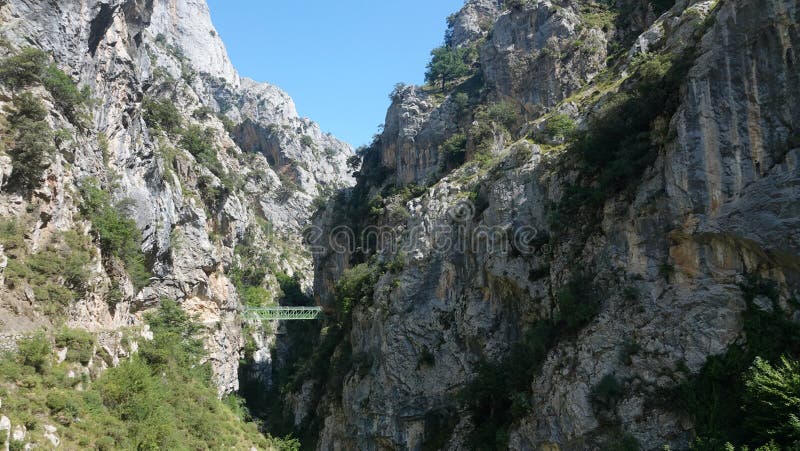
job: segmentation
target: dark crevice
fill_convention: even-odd
[[[116,6],[111,6],[107,4],[101,4],[100,10],[91,22],[90,27],[90,33],[88,43],[89,49],[89,53],[94,56],[101,40],[102,40],[112,23],[114,14],[116,10]]]

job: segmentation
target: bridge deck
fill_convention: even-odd
[[[311,320],[318,319],[322,313],[322,307],[246,307],[243,312],[244,319],[251,320]]]

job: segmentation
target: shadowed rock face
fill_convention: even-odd
[[[570,115],[583,128],[588,117],[607,106],[608,93],[629,88],[595,78],[606,68],[607,48],[625,30],[641,30],[615,61],[624,77],[645,52],[678,54],[696,44],[677,96],[680,105],[667,122],[667,141],[631,193],[610,196],[593,219],[584,217],[564,235],[551,228],[551,207],[575,181],[574,159],[560,159],[550,147],[521,140],[523,133],[495,146],[501,148],[487,170],[470,164],[435,179],[420,197],[385,199],[384,212],[364,222],[393,229],[392,240],[375,250],[376,262],[392,262],[401,255],[402,269],[384,272],[368,305],[354,307],[349,341],[353,353],[372,367],[347,374],[341,387],[327,391],[323,408],[295,405],[294,417],[322,416],[319,448],[417,449],[448,424],[444,449],[466,449],[465,438],[475,427],[469,414],[459,410],[456,393],[476,375],[479,362],[501,360],[535,320],[559,315],[558,292],[580,273],[591,274],[591,284],[602,296],[601,310],[584,329],[553,347],[530,384],[529,411],[509,426],[509,449],[597,449],[607,443],[609,415],[645,449],[685,449],[693,438],[692,421],[648,403],[657,390],[674,385],[702,367],[709,356],[721,354],[743,338],[742,315],[746,307],[741,286],[746,274],[758,274],[779,283],[779,303],[789,317],[798,314],[787,300],[800,295],[800,172],[798,48],[798,4],[780,0],[750,0],[723,3],[680,1],[661,17],[633,5],[637,13],[616,30],[594,27],[580,4],[556,6],[543,0],[511,11],[491,13],[492,25],[485,33],[467,33],[457,20],[453,35],[459,46],[485,36],[479,57],[489,103],[503,99],[521,106],[534,133],[555,112]],[[387,114],[385,131],[365,158],[365,167],[383,167],[391,181],[402,185],[430,181],[441,159],[438,148],[458,127],[450,112],[452,96],[439,100],[417,87],[398,89]],[[451,230],[447,241],[456,243],[487,230],[517,231],[528,225],[538,234],[526,253],[498,252],[487,246],[441,249],[442,237],[435,231]],[[318,257],[315,285],[319,297],[334,305],[333,284],[357,256],[327,251]],[[608,374],[623,382],[625,391],[611,412],[598,410],[591,402],[591,390]],[[474,216],[459,228],[451,212],[466,199],[475,199]],[[317,217],[318,224],[331,228],[338,225],[335,206]],[[383,181],[364,177],[357,186],[372,195],[380,191]],[[478,2],[469,2],[456,18],[472,15]],[[620,357],[633,341],[639,349],[629,358]],[[409,212],[407,217],[390,216],[397,205]]]
[[[208,7],[203,0],[125,0],[70,2],[16,0],[0,3],[0,34],[16,49],[34,45],[48,52],[59,67],[92,91],[91,121],[82,129],[53,110],[48,118],[55,129],[62,128],[74,134],[73,148],[58,155],[45,175],[47,182],[32,199],[22,198],[6,186],[0,193],[0,214],[6,218],[34,208],[50,220],[38,223],[29,238],[34,249],[55,232],[90,227],[78,214],[78,185],[89,176],[112,187],[115,200],[128,199],[128,212],[143,234],[142,248],[154,276],[149,286],[136,294],[124,274],[94,261],[93,277],[97,277],[97,287],[69,310],[69,325],[99,330],[139,324],[143,311],[156,305],[162,297],[177,299],[208,326],[207,343],[220,392],[230,392],[238,387],[237,372],[240,351],[244,343],[237,312],[240,308],[239,297],[227,274],[241,259],[233,250],[240,245],[251,246],[268,255],[278,271],[310,277],[310,259],[302,249],[300,232],[309,219],[313,198],[353,183],[344,163],[351,153],[350,146],[321,131],[316,123],[298,116],[291,98],[277,87],[239,78],[211,22]],[[182,149],[180,134],[161,132],[143,121],[144,99],[167,99],[177,107],[183,125],[195,124],[209,131],[217,162],[210,166]],[[32,316],[22,294],[1,289],[0,311],[4,318]],[[105,302],[110,288],[120,284],[124,299],[112,309]],[[47,317],[36,321],[3,321],[2,329],[27,324],[29,329],[42,326]],[[262,131],[269,128],[280,130],[266,148]],[[266,275],[273,294],[279,291],[273,274]],[[5,90],[0,101],[4,106],[14,93]],[[225,130],[221,117],[233,124],[232,135]],[[247,125],[251,125],[253,133],[236,134]],[[52,103],[45,91],[36,92]],[[273,236],[263,230],[267,222]]]

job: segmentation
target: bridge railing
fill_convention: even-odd
[[[243,317],[247,320],[312,320],[320,318],[322,314],[322,307],[248,307],[243,310]]]

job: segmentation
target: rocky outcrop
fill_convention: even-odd
[[[476,42],[487,35],[503,8],[503,0],[468,0],[463,8],[448,18],[448,24],[451,30],[448,38],[449,44],[459,47]]]
[[[499,96],[503,96],[521,104],[528,114],[535,116],[551,108],[591,80],[605,68],[607,40],[606,33],[595,24],[581,19],[582,5],[578,3],[565,7],[546,2],[537,2],[532,5],[510,10],[499,17],[481,53],[481,65],[484,78]]]
[[[92,227],[78,213],[81,198],[77,187],[90,177],[111,188],[115,200],[127,200],[127,211],[143,234],[142,248],[153,276],[148,286],[137,293],[120,268],[111,268],[94,259],[92,288],[67,311],[68,325],[99,331],[139,324],[143,312],[157,305],[162,298],[176,299],[207,326],[207,346],[221,393],[236,390],[239,355],[244,343],[237,290],[226,274],[243,260],[234,250],[244,242],[272,258],[275,270],[308,278],[311,258],[302,250],[300,232],[310,218],[312,201],[352,182],[344,162],[351,153],[349,146],[320,131],[319,125],[298,116],[290,96],[276,87],[241,78],[236,72],[210,20],[208,7],[203,0],[101,0],[85,2],[8,1],[0,4],[0,34],[10,45],[4,55],[32,45],[50,53],[57,66],[90,90],[93,100],[88,124],[77,124],[52,109],[49,121],[73,135],[72,144],[59,154],[46,173],[46,182],[32,199],[19,195],[7,183],[0,197],[0,210],[5,218],[33,210],[50,220],[31,225],[26,238],[34,250],[56,232],[77,229],[86,234]],[[166,99],[175,105],[184,127],[193,124],[204,130],[215,155],[213,165],[184,149],[179,132],[161,130],[145,120],[146,100]],[[3,287],[3,326],[17,333],[39,327],[48,322],[24,294]],[[107,301],[112,289],[122,291],[122,299],[111,307]],[[278,290],[273,273],[263,283]],[[14,92],[4,91],[1,104],[9,101]],[[53,102],[46,91],[36,92],[48,102]]]
[[[778,303],[789,318],[798,312],[787,300],[800,295],[797,234],[799,81],[796,77],[798,12],[794,3],[777,0],[750,0],[741,2],[679,2],[655,22],[636,26],[645,30],[622,59],[623,75],[649,53],[680,54],[696,45],[678,96],[680,105],[669,121],[669,138],[632,192],[609,196],[595,218],[582,218],[564,233],[554,228],[552,209],[576,181],[575,160],[548,145],[521,140],[505,146],[491,163],[469,163],[435,181],[420,197],[385,197],[383,210],[365,221],[389,235],[365,259],[382,270],[371,300],[354,308],[346,344],[362,365],[347,374],[341,388],[327,392],[323,407],[315,409],[323,424],[317,448],[416,449],[448,436],[436,444],[449,450],[469,447],[464,438],[478,427],[456,399],[459,392],[477,376],[482,362],[502,361],[537,321],[558,318],[563,308],[560,299],[580,279],[586,288],[581,297],[600,296],[599,311],[586,325],[552,346],[520,403],[532,408],[509,426],[509,449],[598,449],[616,431],[634,438],[645,449],[687,449],[694,434],[692,420],[651,402],[656,393],[699,371],[708,359],[744,341],[745,276],[756,274],[779,283]],[[608,93],[627,86],[592,81],[605,68],[606,48],[615,33],[592,25],[578,5],[567,7],[538,2],[499,14],[481,51],[482,74],[491,99],[509,99],[524,106],[528,119],[546,122],[551,112],[567,112],[579,123],[604,108]],[[398,89],[387,116],[386,129],[365,158],[365,167],[378,163],[391,175],[384,180],[402,185],[428,180],[437,165],[436,149],[459,125],[445,113],[448,100],[439,105],[415,87]],[[327,248],[317,262],[316,293],[335,308],[334,284],[354,256]],[[609,377],[621,384],[622,393],[608,412],[592,403],[593,388]],[[387,193],[385,181],[362,177],[355,192]],[[317,219],[331,228],[340,224],[327,212]],[[755,303],[772,312],[767,298]],[[390,216],[393,208],[404,209],[408,214]],[[475,6],[470,1],[461,16]]]

